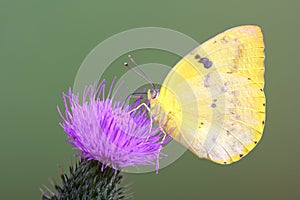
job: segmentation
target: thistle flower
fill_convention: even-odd
[[[121,98],[117,101],[114,99],[121,85],[118,85],[113,93],[114,78],[107,95],[105,95],[106,80],[104,80],[99,84],[96,83],[86,88],[85,89],[82,98],[82,102],[79,101],[79,96],[72,93],[70,88],[68,93],[63,95],[65,112],[64,116],[58,107],[58,110],[63,120],[61,125],[69,138],[67,142],[80,151],[79,157],[89,160],[96,160],[102,163],[102,171],[105,166],[109,166],[116,170],[124,167],[140,165],[155,165],[158,170],[158,158],[161,154],[160,151],[163,144],[169,141],[168,137],[163,142],[158,128],[152,127],[152,121],[145,110],[139,109],[135,109],[141,102],[141,98],[132,105],[122,105]]]

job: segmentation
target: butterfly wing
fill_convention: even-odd
[[[151,106],[157,114],[157,121],[161,124],[167,124],[166,130],[176,126],[176,130],[172,133],[172,137],[187,147],[198,156],[222,164],[228,164],[239,160],[252,150],[256,145],[262,136],[265,120],[264,70],[264,47],[263,36],[261,30],[258,26],[240,26],[228,30],[218,35],[199,46],[192,51],[176,64],[164,81],[158,98],[151,102]]]

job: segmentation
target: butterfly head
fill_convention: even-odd
[[[154,88],[150,88],[152,89],[149,89],[147,93],[148,97],[148,101],[149,99],[150,101],[156,99],[159,95],[159,89]]]

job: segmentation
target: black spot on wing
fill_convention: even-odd
[[[198,62],[203,64],[205,69],[206,67],[207,69],[211,67],[213,64],[209,59],[205,57],[201,58],[202,57],[198,54],[197,53],[194,57]]]
[[[203,64],[206,69],[207,67],[207,69],[211,67],[212,65],[212,63],[208,58],[204,57],[205,58],[201,58],[199,62]]]

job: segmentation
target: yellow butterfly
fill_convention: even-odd
[[[148,98],[150,102],[150,108],[156,122],[165,130],[176,129],[171,135],[175,140],[184,145],[196,155],[201,158],[207,159],[220,164],[229,164],[239,160],[251,151],[256,145],[262,136],[265,120],[264,70],[264,47],[263,36],[261,30],[258,26],[247,25],[233,28],[226,31],[216,36],[197,47],[176,64],[165,79],[160,90],[152,89],[148,91]]]

